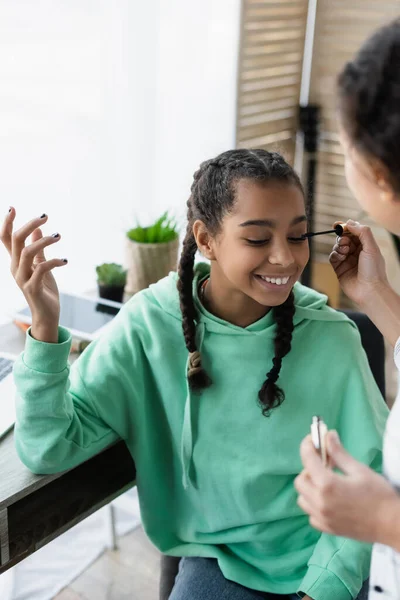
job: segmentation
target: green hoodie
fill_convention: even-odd
[[[279,383],[285,390],[286,400],[269,418],[263,417],[256,396],[272,363],[275,326],[271,312],[245,329],[232,325],[208,313],[198,301],[197,283],[209,273],[207,265],[197,265],[193,288],[199,316],[197,339],[205,367],[214,384],[199,395],[189,393],[186,376],[188,357],[183,338],[175,273],[134,297],[126,304],[100,339],[92,343],[69,370],[68,361],[71,339],[68,331],[60,327],[58,344],[45,344],[27,335],[25,351],[16,362],[14,372],[18,392],[15,437],[18,454],[27,467],[38,473],[52,473],[70,468],[92,456],[119,438],[124,439],[136,463],[138,488],[144,528],[154,544],[164,553],[179,556],[216,557],[225,577],[253,589],[285,594],[300,590],[316,600],[349,600],[356,596],[369,571],[370,546],[317,532],[309,524],[309,519],[298,506],[293,481],[302,468],[299,453],[300,442],[309,431],[313,414],[321,415],[330,428],[337,428],[345,447],[357,458],[377,470],[381,469],[381,440],[388,412],[372,376],[355,325],[343,315],[327,307],[325,297],[299,284],[295,286],[296,317],[291,351],[284,359]]]

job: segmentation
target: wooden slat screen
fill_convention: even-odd
[[[295,140],[298,123],[298,110],[308,1],[242,0],[242,29],[238,73],[238,84],[236,142],[238,147],[259,147],[278,150],[293,164]],[[311,77],[310,102],[321,106],[320,138],[315,199],[315,229],[328,230],[335,221],[350,218],[360,218],[372,227],[387,261],[388,267],[398,280],[400,293],[400,271],[391,240],[387,232],[373,224],[364,216],[348,188],[344,173],[344,160],[338,137],[336,114],[336,78],[346,61],[350,60],[364,40],[377,28],[400,14],[400,0],[318,0]],[[334,238],[330,236],[321,236],[314,239],[315,259],[319,262],[327,262]]]
[[[285,1],[257,0],[243,0],[242,9],[242,28],[238,75],[237,129],[236,142],[238,147],[255,147],[280,150],[289,161],[293,163],[294,145],[296,132],[306,20],[308,0]]]
[[[347,186],[344,173],[344,160],[338,137],[336,114],[336,78],[346,61],[351,59],[362,43],[374,30],[384,23],[399,15],[400,11],[400,2],[361,0],[319,0],[318,3],[311,80],[310,101],[321,106],[320,142],[318,156],[318,169],[317,174],[315,228],[322,230],[329,229],[334,221],[350,218],[359,218],[360,208]],[[322,236],[315,239],[314,245],[319,260],[327,260],[332,244],[332,236]],[[388,234],[381,229],[374,226],[375,233],[382,242],[387,244]],[[363,216],[363,222],[368,221]]]

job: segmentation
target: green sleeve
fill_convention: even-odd
[[[340,381],[337,377],[338,395],[338,404],[327,422],[330,429],[336,428],[346,450],[359,461],[370,466],[374,471],[382,472],[382,442],[385,425],[389,412],[371,373],[365,353],[361,346],[358,331],[352,330],[343,341],[343,355],[341,356],[343,367]],[[326,534],[322,534],[308,563],[308,569],[299,590],[315,600],[350,600],[357,597],[364,581],[368,578],[371,558],[371,545]]]
[[[308,568],[299,591],[310,596],[314,600],[351,600],[357,597],[364,581],[368,578],[372,546],[353,540],[348,540],[326,534],[322,534],[308,563]]]
[[[57,344],[48,344],[36,340],[27,332],[25,349],[14,365],[14,378],[17,390],[16,409],[15,442],[17,453],[24,464],[34,473],[49,474],[69,469],[93,456],[117,440],[130,435],[132,406],[141,392],[140,378],[136,377],[135,386],[131,384],[132,372],[141,365],[129,326],[128,316],[121,311],[99,339],[92,342],[70,368],[67,362],[72,340],[68,330],[59,327],[59,340]]]

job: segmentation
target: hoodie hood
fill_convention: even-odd
[[[267,328],[274,326],[273,311],[268,312],[266,316],[246,328],[242,328],[222,320],[208,312],[201,303],[198,297],[198,290],[200,282],[208,277],[210,273],[210,266],[205,263],[197,263],[194,268],[193,289],[193,296],[199,317],[198,322],[204,322],[207,330],[234,335],[245,335],[250,332],[263,331]],[[349,321],[347,316],[327,306],[328,297],[297,282],[293,288],[295,299],[295,307],[294,326],[298,326],[309,320],[326,321]],[[150,287],[147,293],[152,295],[155,302],[166,312],[181,322],[182,318],[177,291],[178,275],[174,271],[167,277]]]

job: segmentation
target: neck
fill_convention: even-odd
[[[221,319],[240,327],[245,328],[263,317],[270,311],[270,307],[266,307],[261,305],[251,298],[233,287],[217,269],[214,269],[212,264],[209,281],[204,289],[203,300],[206,309],[214,315]]]

